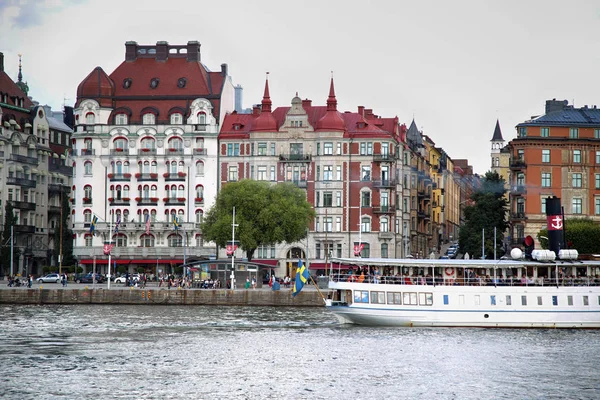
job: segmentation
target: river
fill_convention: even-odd
[[[323,308],[160,306],[39,306],[1,305],[0,362],[0,399],[389,399],[600,399],[600,331],[558,330],[371,328],[341,325]]]

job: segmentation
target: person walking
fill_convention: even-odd
[[[32,287],[33,279],[33,275],[31,274],[29,274],[28,279],[27,287],[30,288]]]

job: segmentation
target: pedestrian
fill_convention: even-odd
[[[255,289],[256,289],[256,279],[254,276],[252,279],[252,288]]]
[[[33,275],[31,274],[29,274],[28,279],[27,287],[30,288],[32,287],[33,279]]]
[[[249,289],[250,286],[250,282],[249,278],[246,278],[245,289]]]

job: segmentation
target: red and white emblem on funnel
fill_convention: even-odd
[[[563,225],[562,216],[558,215],[547,216],[547,224],[548,230],[561,230],[563,229]]]

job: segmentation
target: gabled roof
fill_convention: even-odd
[[[491,141],[504,141],[501,131],[499,123],[499,120],[497,120],[497,121],[493,135]]]

